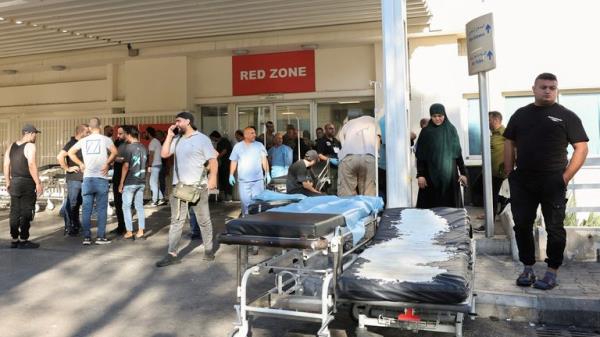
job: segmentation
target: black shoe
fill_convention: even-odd
[[[40,247],[40,244],[26,240],[27,241],[21,241],[18,247],[20,249],[36,249]]]
[[[111,234],[122,235],[126,233],[126,230],[118,227],[114,229],[109,232]]]
[[[14,241],[11,241],[10,249],[11,248],[18,248],[20,244],[20,241],[18,240]]]
[[[213,253],[206,253],[206,251],[203,257],[203,260],[206,261],[211,262],[209,261],[214,261],[215,259],[215,254]]]
[[[482,226],[475,228],[473,228],[473,231],[478,232],[485,232],[485,228],[482,224]]]
[[[516,281],[516,285],[524,287],[529,287],[536,282],[536,277],[534,273],[533,269],[526,268],[519,276]]]
[[[163,259],[155,263],[156,267],[165,267],[173,264],[177,264],[181,262],[181,260],[177,257],[170,254],[167,254]]]
[[[73,237],[78,237],[79,235],[79,231],[77,230],[73,230],[68,232],[68,236]]]
[[[91,245],[92,243],[91,238],[87,237],[85,238],[84,239],[82,243],[84,245]]]
[[[105,238],[97,238],[95,242],[96,245],[101,245],[110,244],[111,242],[111,241]]]

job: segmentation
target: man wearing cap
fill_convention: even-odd
[[[29,232],[30,226],[35,210],[35,204],[37,196],[41,194],[43,190],[39,176],[35,158],[36,154],[36,150],[35,143],[38,131],[33,125],[27,124],[22,128],[22,136],[21,140],[15,142],[7,149],[4,159],[4,174],[6,181],[6,187],[11,197],[10,208],[10,231],[12,239],[11,248],[20,248],[25,249],[38,248],[40,244],[29,241]]]
[[[286,184],[286,189],[288,194],[302,194],[308,196],[316,196],[321,194],[314,186],[314,175],[310,168],[319,161],[319,154],[314,150],[308,150],[303,159],[297,161],[289,167]]]
[[[253,126],[249,126],[244,129],[244,140],[235,145],[230,156],[230,172],[229,181],[232,186],[236,183],[235,174],[237,169],[239,188],[239,192],[243,216],[248,214],[248,207],[254,197],[259,194],[264,190],[264,183],[268,184],[271,180],[267,158],[267,152],[263,144],[256,141],[256,132]]]
[[[95,242],[98,246],[112,242],[105,237],[107,216],[109,181],[108,172],[111,164],[117,156],[117,149],[111,139],[101,134],[99,118],[95,117],[90,120],[89,126],[91,134],[81,139],[69,149],[68,154],[69,158],[78,165],[83,173],[82,193],[83,203],[82,219],[83,233],[84,238],[83,245],[91,245],[91,217],[94,204],[96,204],[97,218],[97,238]],[[83,157],[83,162],[78,158],[76,154],[80,149]]]
[[[213,231],[208,202],[209,190],[217,188],[217,173],[218,169],[217,154],[208,136],[198,132],[194,124],[194,117],[191,113],[183,111],[177,114],[174,125],[170,126],[161,150],[161,157],[166,159],[174,155],[173,185],[180,183],[187,185],[196,185],[200,190],[200,199],[195,203],[184,202],[171,195],[170,199],[171,215],[168,252],[162,260],[155,263],[156,267],[164,267],[181,262],[178,256],[178,246],[181,239],[184,223],[187,216],[189,206],[194,211],[200,230],[204,246],[204,260],[213,261],[218,247],[214,241]],[[206,180],[206,162],[208,162],[208,177]]]
[[[363,116],[362,109],[349,109],[348,114],[348,121],[342,128],[339,134],[339,139],[342,147],[338,154],[340,163],[338,173],[338,196],[366,195],[375,196],[377,192],[376,189],[375,176],[377,173],[377,168],[375,162],[375,155],[378,150],[379,137],[381,133],[379,126],[375,119],[370,116]]]

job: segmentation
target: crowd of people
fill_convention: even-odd
[[[160,268],[179,262],[178,247],[186,218],[190,218],[192,235],[203,239],[205,260],[214,260],[218,248],[209,211],[209,190],[220,189],[227,200],[233,197],[233,187],[237,185],[243,216],[248,214],[249,206],[274,178],[285,177],[287,193],[315,196],[325,194],[342,196],[361,195],[378,195],[376,175],[385,177],[385,166],[375,162],[382,143],[380,124],[373,117],[364,115],[360,109],[349,109],[347,119],[338,133],[331,122],[316,130],[317,138],[314,142],[290,124],[283,133],[276,133],[272,122],[265,123],[265,132],[257,136],[255,127],[249,126],[235,132],[235,146],[216,130],[207,136],[197,130],[192,113],[180,112],[166,134],[147,128],[148,149],[140,143],[140,129],[131,125],[118,126],[116,143],[112,139],[112,127],[106,126],[102,134],[99,118],[93,118],[86,124],[79,125],[56,159],[66,173],[67,193],[62,211],[65,221],[65,233],[72,236],[83,235],[83,245],[111,243],[106,234],[107,210],[111,167],[114,201],[118,223],[114,231],[125,239],[143,238],[145,227],[143,198],[147,179],[151,192],[151,206],[166,205],[166,174],[172,160],[173,190],[169,197],[171,213],[167,255],[155,264]],[[586,160],[588,138],[578,116],[556,102],[558,81],[553,74],[543,73],[536,78],[533,86],[534,102],[516,111],[504,128],[500,112],[490,111],[491,150],[494,205],[501,182],[508,177],[518,253],[525,269],[515,282],[520,286],[534,286],[544,290],[555,288],[557,271],[562,263],[566,239],[564,227],[566,186]],[[418,137],[411,133],[410,137],[416,159],[418,191],[417,208],[464,207],[461,186],[466,186],[468,181],[457,130],[448,118],[444,105],[436,103],[429,108],[430,118],[420,120],[421,131]],[[40,131],[32,125],[24,125],[22,137],[7,149],[4,162],[6,184],[11,196],[10,229],[13,248],[36,248],[40,245],[29,240],[29,230],[37,195],[43,191],[35,159],[35,139]],[[532,229],[539,204],[546,219],[548,270],[542,279],[536,279],[532,269],[535,259]],[[323,161],[329,166],[327,184],[317,185],[314,166]],[[93,212],[97,214],[97,237],[92,242],[91,219]],[[574,147],[573,157],[568,161],[566,148],[570,144]],[[132,208],[137,211],[138,225],[134,232]]]

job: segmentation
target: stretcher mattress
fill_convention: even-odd
[[[471,256],[472,250],[468,218],[465,209],[443,208],[435,208],[430,210],[397,208],[385,210],[375,237],[369,245],[360,255],[355,263],[345,270],[338,281],[339,291],[341,298],[357,301],[376,301],[445,304],[460,304],[468,298],[472,284]]]
[[[262,213],[250,215],[245,217],[232,220],[226,224],[226,228],[227,234],[292,238],[301,238],[314,239],[325,236],[332,233],[337,226],[345,226],[345,219],[343,215],[314,213],[310,214],[302,213],[272,212],[266,212]]]

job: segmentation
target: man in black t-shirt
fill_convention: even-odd
[[[338,153],[341,148],[341,144],[339,140],[335,138],[335,126],[331,123],[327,123],[324,127],[324,133],[323,137],[317,139],[316,144],[316,151],[318,152],[320,160],[329,160],[330,165],[329,176],[331,183],[327,189],[327,193],[331,195],[337,195],[337,180],[338,176],[337,171],[339,162],[338,157]]]
[[[125,155],[124,152],[127,145],[126,136],[123,127],[118,127],[117,132],[117,138],[114,145],[117,148],[118,154],[113,164],[113,174],[112,178],[113,192],[113,196],[115,211],[117,218],[117,227],[110,232],[122,236],[126,231],[124,216],[122,207],[123,203],[122,194],[119,190],[119,185],[121,180],[122,170]]]
[[[210,140],[215,142],[216,151],[218,152],[217,161],[218,159],[218,186],[219,190],[223,192],[223,198],[228,201],[232,200],[233,196],[232,194],[233,192],[232,186],[228,183],[230,162],[229,157],[232,151],[232,147],[231,143],[227,138],[222,136],[219,132],[215,130],[209,136]]]
[[[286,192],[289,194],[303,194],[307,196],[315,196],[322,194],[314,188],[314,176],[309,168],[315,164],[319,159],[317,152],[313,150],[309,150],[303,159],[297,161],[289,167],[286,184]]]
[[[89,129],[87,124],[82,124],[77,126],[74,137],[69,140],[57,156],[58,163],[66,171],[67,195],[60,212],[64,219],[65,224],[64,233],[70,236],[78,236],[81,229],[81,224],[79,215],[82,202],[82,198],[81,191],[83,179],[83,172],[81,172],[79,166],[70,159],[67,154],[70,148],[80,140],[89,134]],[[75,155],[83,162],[83,157],[80,149]]]
[[[122,195],[122,210],[124,217],[126,232],[123,238],[128,239],[134,238],[133,232],[132,215],[131,208],[133,203],[135,207],[138,218],[138,230],[135,235],[135,239],[144,238],[145,220],[143,200],[146,178],[146,169],[149,159],[148,151],[144,145],[139,142],[139,131],[136,126],[126,125],[122,128],[127,143],[121,153],[123,157],[122,169],[118,186],[118,190]]]
[[[524,265],[524,270],[519,276],[516,282],[519,286],[533,286],[538,289],[547,290],[554,288],[557,284],[557,272],[563,260],[563,254],[566,243],[566,232],[564,228],[566,201],[566,186],[583,164],[588,152],[588,138],[580,120],[576,114],[556,102],[558,92],[556,75],[544,72],[536,78],[533,88],[535,102],[517,110],[511,118],[504,132],[504,169],[509,178],[514,228],[520,260]],[[535,251],[533,229],[537,208],[540,203],[548,236],[546,249],[548,270],[542,279],[536,279],[532,268],[535,263]],[[567,158],[567,147],[570,143],[575,150],[570,162]],[[516,156],[516,169],[513,168]]]

